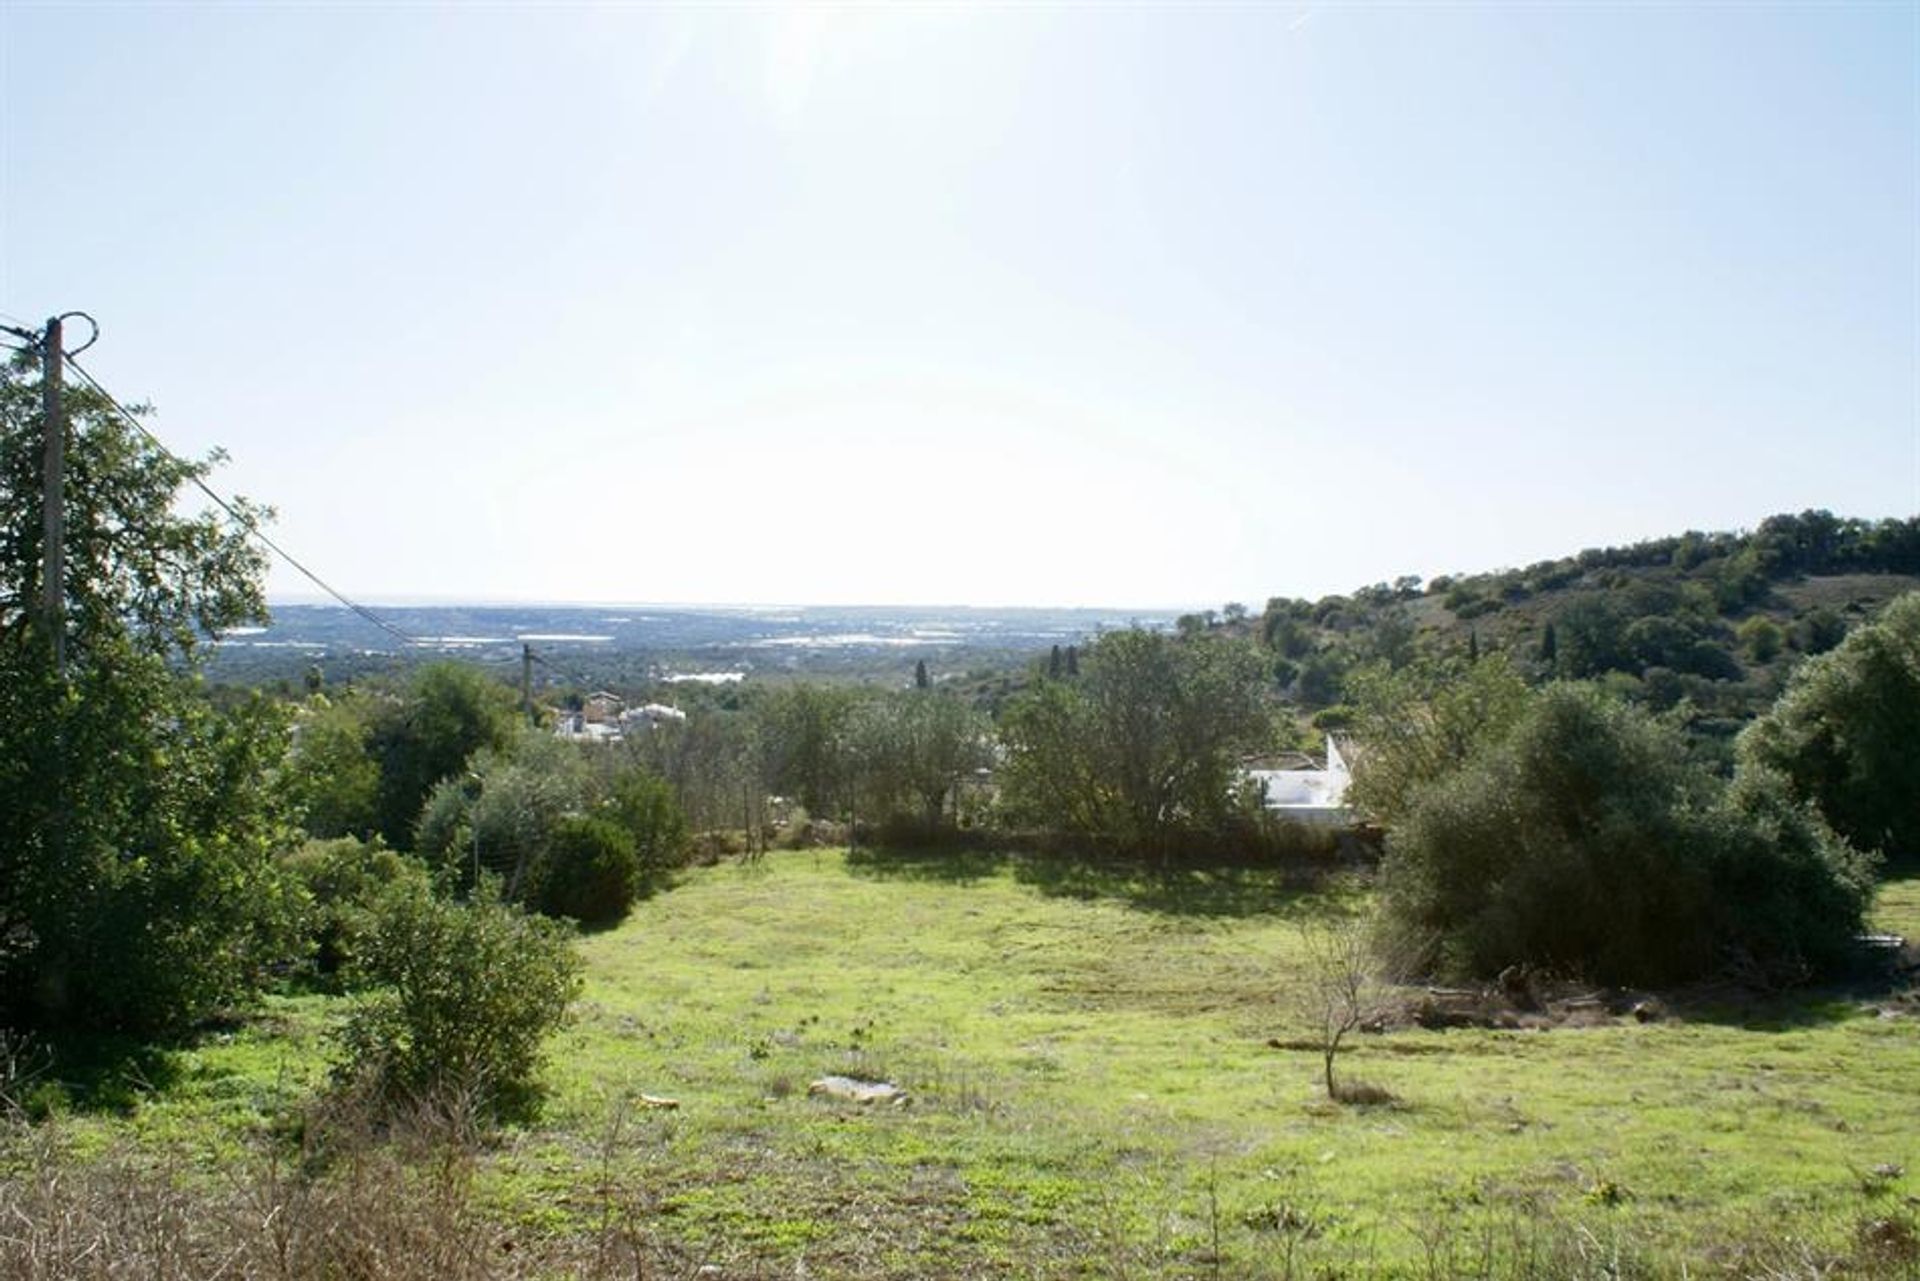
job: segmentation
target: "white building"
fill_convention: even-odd
[[[1261,786],[1265,807],[1281,816],[1312,826],[1346,826],[1353,821],[1352,812],[1344,805],[1344,798],[1351,781],[1350,768],[1330,734],[1326,739],[1326,767],[1321,769],[1271,770],[1248,770],[1245,775]]]

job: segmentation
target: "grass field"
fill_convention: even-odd
[[[1344,1067],[1397,1096],[1386,1106],[1334,1107],[1318,1089],[1319,1060],[1289,1017],[1283,997],[1301,960],[1300,922],[1363,908],[1358,891],[1296,889],[1253,873],[1110,879],[1051,864],[958,855],[932,861],[807,851],[699,870],[613,931],[583,940],[588,979],[574,1025],[553,1044],[552,1096],[541,1126],[509,1134],[483,1157],[476,1187],[502,1232],[547,1236],[589,1233],[615,1215],[656,1254],[742,1276],[1479,1275],[1489,1253],[1502,1273],[1812,1275],[1841,1257],[1861,1272],[1906,1273],[1920,1171],[1920,1018],[1890,995],[1819,993],[1765,1006],[1689,1008],[1685,1018],[1535,1031],[1407,1030],[1358,1037]],[[145,1068],[157,1089],[120,1085],[126,1106],[71,1114],[54,1123],[63,1146],[82,1155],[130,1145],[208,1168],[261,1145],[324,1074],[324,1035],[336,1003],[305,997],[272,1002],[263,1018]],[[808,1095],[808,1083],[828,1072],[892,1081],[910,1093],[906,1106],[848,1104]],[[1920,936],[1920,880],[1897,880],[1882,893],[1880,924]]]

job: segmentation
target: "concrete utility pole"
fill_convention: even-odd
[[[43,512],[43,617],[50,639],[56,672],[64,675],[64,514],[63,505],[65,434],[62,401],[63,362],[62,323],[60,316],[48,319],[42,338],[42,382],[44,429]]]

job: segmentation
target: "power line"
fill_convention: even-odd
[[[423,643],[336,589],[270,537],[252,516],[211,488],[189,464],[174,453],[107,390],[95,377],[68,354],[65,363],[94,391],[101,396],[123,421],[174,462],[189,469],[189,478],[198,489],[246,531],[321,590],[361,618],[409,646]]]

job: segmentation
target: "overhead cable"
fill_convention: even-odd
[[[169,458],[189,470],[190,479],[199,490],[247,532],[322,591],[364,620],[411,647],[423,643],[335,588],[268,535],[252,515],[211,488],[191,465],[172,451],[67,352],[66,364],[115,411],[119,418]]]

